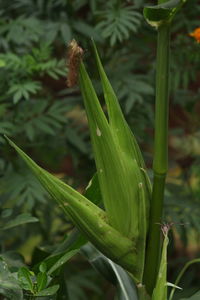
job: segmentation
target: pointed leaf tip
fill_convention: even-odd
[[[133,241],[128,238],[107,223],[107,217],[105,212],[72,188],[37,165],[34,161],[9,139],[8,140],[11,146],[13,146],[36,176],[43,186],[49,193],[59,204],[64,211],[71,219],[82,233],[105,255],[125,268],[135,275],[136,283],[140,277],[140,275],[137,266],[137,258],[135,252],[136,250]]]
[[[157,28],[163,24],[167,22],[171,22],[175,15],[182,6],[187,0],[170,0],[154,6],[148,6],[144,7],[143,14],[147,22],[152,26]]]

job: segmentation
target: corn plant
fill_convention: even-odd
[[[42,184],[80,231],[104,256],[97,254],[98,259],[103,257],[103,263],[108,265],[118,280],[118,284],[123,286],[123,296],[119,299],[160,300],[167,300],[167,287],[179,288],[167,282],[167,252],[169,224],[159,225],[162,220],[163,201],[166,175],[168,166],[168,148],[167,144],[168,130],[169,58],[170,27],[173,17],[183,4],[185,0],[171,0],[166,2],[161,0],[157,6],[149,6],[144,8],[144,16],[148,23],[156,28],[158,32],[156,90],[155,129],[155,140],[153,166],[154,177],[151,185],[139,146],[124,117],[114,91],[107,77],[98,54],[96,47],[93,41],[93,50],[97,68],[100,76],[108,116],[105,115],[83,62],[83,51],[73,39],[69,46],[69,68],[68,85],[73,86],[78,80],[81,91],[88,120],[97,173],[91,181],[84,196],[40,167],[14,143],[7,138],[9,142],[21,156]],[[99,186],[104,208],[99,207],[97,201],[92,201],[86,192],[93,186],[94,191]],[[124,271],[135,286],[135,292],[127,291],[118,275],[124,276]],[[90,251],[85,245],[82,250],[87,256]],[[174,297],[172,292],[170,300]],[[90,261],[94,264],[94,258]]]

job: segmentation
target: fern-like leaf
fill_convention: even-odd
[[[109,38],[111,46],[115,45],[117,42],[121,42],[126,39],[128,39],[132,31],[133,32],[137,32],[139,25],[140,27],[141,18],[141,14],[136,11],[134,7],[134,6],[115,5],[110,3],[105,11],[101,12],[100,16],[102,20],[97,24],[96,28],[102,32],[102,36],[105,38]]]

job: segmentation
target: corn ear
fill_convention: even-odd
[[[146,231],[148,227],[148,219],[149,203],[151,192],[151,185],[146,169],[143,157],[137,142],[133,133],[130,129],[124,117],[121,109],[116,95],[108,79],[103,67],[100,59],[98,53],[96,46],[93,40],[92,41],[93,47],[97,66],[101,80],[102,85],[104,94],[104,98],[107,106],[108,114],[110,129],[114,138],[116,142],[119,146],[122,152],[131,160],[135,159],[140,169],[140,174],[139,187],[142,187],[144,200],[143,207],[146,211],[145,216],[144,214],[146,224],[143,227]],[[141,189],[138,190],[141,191]]]
[[[80,62],[79,73],[79,81],[89,124],[91,137],[97,170],[99,184],[106,212],[98,207],[76,191],[38,166],[20,149],[12,142],[8,139],[9,142],[23,158],[35,174],[45,188],[59,204],[64,211],[68,214],[78,228],[101,252],[133,274],[136,283],[141,283],[142,281],[145,257],[146,239],[148,227],[149,203],[151,191],[150,183],[146,172],[144,162],[140,150],[134,137],[124,118],[115,94],[109,82],[101,64],[97,51],[94,44],[95,57],[103,88],[105,100],[108,110],[108,121],[105,115],[84,65],[81,59],[82,51],[74,40],[70,49],[72,62],[75,62],[75,68]]]
[[[144,162],[141,153],[133,135],[130,130],[122,114],[118,101],[102,67],[96,48],[94,48],[95,52],[98,69],[100,74],[109,116],[109,123],[100,105],[96,94],[83,63],[80,66],[80,76],[79,80],[89,123],[90,131],[101,191],[104,203],[110,224],[124,235],[136,241],[140,237],[139,218],[140,203],[139,196],[139,188],[142,184],[144,190],[145,204],[145,220],[148,219],[148,215],[150,191],[150,187],[144,167]]]
[[[136,247],[133,242],[108,224],[106,213],[82,195],[66,184],[40,167],[27,155],[7,137],[9,143],[19,154],[36,176],[43,186],[56,201],[63,210],[71,219],[81,232],[105,255],[120,265],[133,274],[135,282],[140,282],[140,271],[137,265]]]
[[[124,153],[132,158],[136,159],[137,162],[140,167],[143,168],[145,167],[144,161],[140,150],[136,140],[125,119],[121,110],[118,100],[114,91],[109,81],[101,63],[95,43],[92,41],[96,62],[101,80],[102,85],[104,94],[104,98],[106,103],[108,114],[110,129],[114,137]]]

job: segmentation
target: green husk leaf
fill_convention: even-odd
[[[88,119],[93,148],[98,174],[100,187],[103,200],[108,216],[109,222],[112,226],[125,235],[129,237],[129,230],[131,224],[123,224],[125,219],[127,220],[131,219],[126,215],[126,211],[129,206],[129,201],[126,190],[129,189],[127,185],[126,178],[128,175],[123,164],[122,156],[123,156],[115,142],[107,120],[100,105],[94,89],[83,64],[81,62],[80,71],[80,84]],[[137,188],[132,190],[132,195],[135,194],[132,199],[136,198]],[[134,173],[132,181],[135,183],[138,180],[134,179],[135,175]],[[138,168],[135,161],[135,166],[132,165],[132,169]],[[124,218],[125,214],[127,218]]]
[[[95,204],[99,206],[101,203],[102,205],[102,197],[100,188],[98,179],[98,175],[96,172],[89,182],[88,185],[85,190],[84,195],[85,197]]]
[[[44,187],[59,204],[59,205],[72,220],[78,228],[102,253],[134,274],[135,280],[136,282],[140,281],[140,271],[137,264],[136,251],[134,242],[124,236],[108,224],[106,218],[106,213],[88,200],[82,195],[63,182],[40,167],[18,147],[13,142],[7,138],[7,139],[10,144],[20,155],[34,173]]]
[[[95,43],[92,41],[96,62],[101,80],[102,85],[104,94],[104,97],[107,107],[110,128],[114,137],[117,141],[121,148],[126,154],[132,158],[136,159],[137,162],[140,167],[143,168],[145,167],[144,161],[140,150],[136,140],[125,119],[121,110],[118,100],[114,91],[109,81],[101,63]]]
[[[104,97],[106,104],[108,112],[109,124],[110,129],[118,147],[120,148],[121,152],[125,154],[125,156],[129,158],[129,161],[136,160],[137,164],[140,169],[139,183],[143,182],[142,183],[144,188],[145,194],[146,218],[147,220],[148,218],[149,201],[151,193],[151,183],[148,176],[145,165],[143,157],[137,142],[133,133],[127,123],[124,117],[121,109],[116,95],[108,79],[103,67],[100,59],[98,53],[95,43],[92,41],[96,62],[101,80],[102,85],[104,94]]]
[[[81,61],[80,68],[79,80],[89,124],[92,143],[101,193],[108,218],[108,222],[116,229],[124,235],[133,240],[137,249],[137,252],[141,259],[138,263],[138,269],[140,269],[140,279],[141,281],[144,265],[144,260],[146,244],[146,237],[148,226],[149,203],[151,192],[151,185],[148,176],[146,172],[143,158],[137,143],[123,115],[116,96],[105,73],[99,57],[94,42],[93,44],[96,61],[102,84],[104,96],[108,111],[108,121],[105,115],[100,104],[94,88],[83,63]],[[142,202],[140,188],[142,185]]]
[[[132,239],[136,240],[139,234],[138,228],[139,184],[144,181],[144,177],[136,159],[134,157],[133,153],[138,154],[135,150],[128,152],[125,148],[126,143],[131,148],[135,143],[129,144],[129,138],[116,138],[115,123],[111,126],[105,117],[94,89],[83,64],[81,62],[80,71],[80,84],[88,119],[92,141],[101,192],[108,217],[109,223],[124,235]],[[114,114],[116,100],[110,102],[110,115]],[[109,85],[108,79],[104,79],[104,85]],[[122,119],[122,125],[123,123],[126,129],[126,126]],[[120,115],[119,108],[118,111]]]

